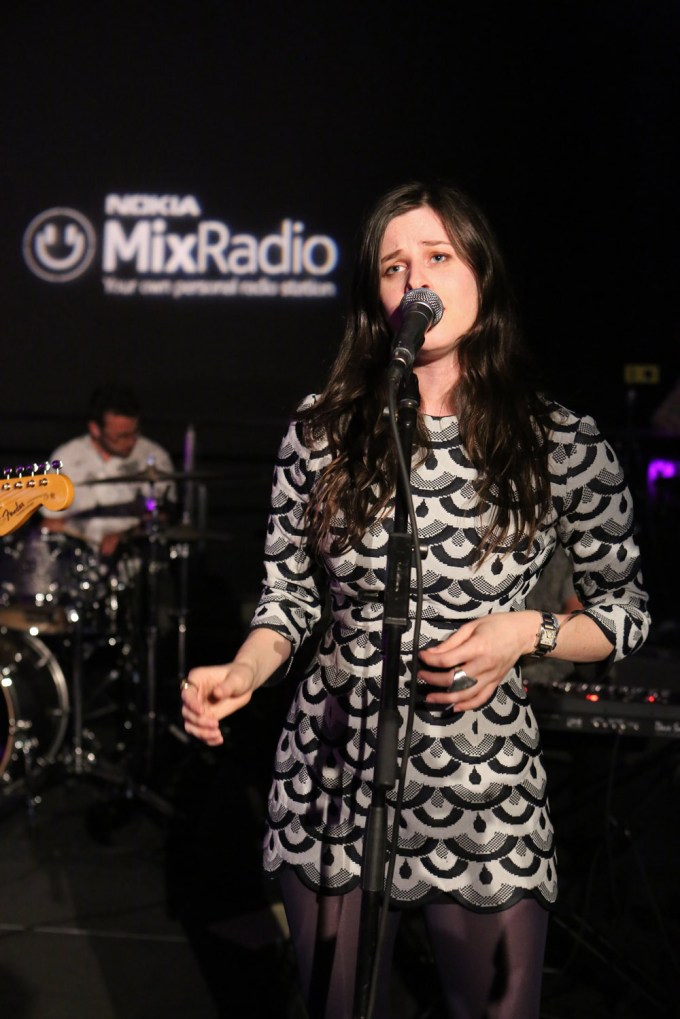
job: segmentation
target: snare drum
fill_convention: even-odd
[[[0,546],[0,625],[16,630],[27,631],[34,635],[63,633],[71,629],[68,609],[73,606],[80,607],[89,605],[99,597],[102,584],[101,572],[96,554],[85,542],[62,533],[54,533],[43,529],[7,535]]]
[[[65,736],[69,718],[69,700],[66,680],[58,661],[42,641],[27,634],[13,633],[2,628],[0,632],[0,795],[8,791],[15,781],[54,762]]]

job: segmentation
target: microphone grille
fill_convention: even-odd
[[[414,289],[408,292],[403,298],[400,306],[402,311],[406,311],[411,304],[424,304],[432,311],[433,317],[431,325],[434,326],[441,320],[444,309],[443,303],[437,294],[429,288],[422,287]]]

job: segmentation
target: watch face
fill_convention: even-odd
[[[556,643],[559,626],[555,616],[549,613],[543,613],[542,621],[540,627],[535,650],[532,654],[539,657],[554,649]]]

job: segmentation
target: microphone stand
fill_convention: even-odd
[[[395,498],[394,528],[388,542],[382,645],[383,657],[380,703],[377,724],[377,742],[371,804],[367,820],[362,868],[362,895],[356,977],[354,995],[354,1019],[369,1019],[373,1014],[376,976],[379,960],[377,955],[381,910],[389,908],[384,899],[386,863],[388,850],[387,821],[388,815],[387,794],[397,780],[398,737],[400,722],[398,707],[398,692],[401,655],[401,638],[409,623],[409,601],[411,573],[413,563],[415,535],[408,533],[407,494],[398,470]],[[400,384],[398,411],[399,440],[406,462],[410,465],[419,404],[418,377],[412,374]]]

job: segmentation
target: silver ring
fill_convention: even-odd
[[[198,689],[195,684],[187,679],[183,679],[180,685],[181,691],[185,691],[190,687],[194,687],[194,689]]]
[[[456,666],[454,668],[452,681],[448,688],[448,692],[460,692],[469,689],[477,683],[477,679],[468,675],[462,667]]]

